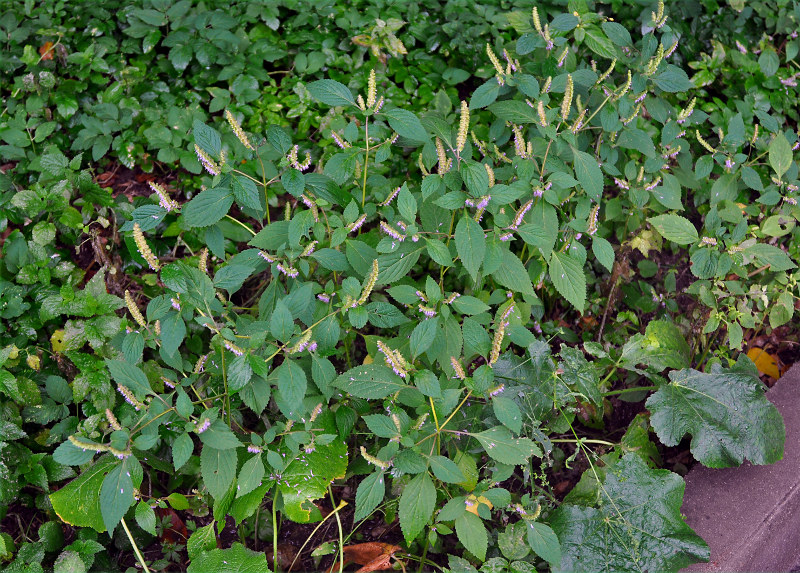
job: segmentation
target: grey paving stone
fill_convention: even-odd
[[[738,468],[712,469],[696,465],[686,477],[687,484],[682,510],[688,524],[708,542],[711,552],[711,563],[694,565],[682,571],[705,572],[717,571],[732,572],[783,572],[800,571],[800,364],[796,364],[767,392],[767,397],[779,410],[783,417],[786,428],[785,452],[782,460],[772,465],[754,466],[747,463]]]

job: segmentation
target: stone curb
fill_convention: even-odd
[[[711,550],[711,563],[697,564],[682,570],[688,572],[783,572],[800,571],[800,364],[796,364],[767,393],[767,397],[778,409],[783,417],[786,428],[785,452],[782,460],[772,465],[754,466],[747,462],[738,468],[712,469],[697,465],[688,473],[682,510],[688,524],[705,539]]]

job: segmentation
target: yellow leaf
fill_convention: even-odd
[[[364,359],[363,364],[372,364],[373,362],[373,358],[368,354]]]
[[[484,496],[475,496],[474,494],[470,494],[467,498],[465,502],[467,506],[466,511],[473,513],[477,516],[478,514],[478,506],[481,504],[487,505],[490,510],[493,508],[493,504]]]
[[[64,341],[65,331],[62,329],[54,332],[50,339],[52,348],[55,352],[60,353],[64,351],[65,347]]]
[[[759,372],[776,379],[780,377],[780,371],[776,357],[768,353],[761,348],[751,348],[747,353],[748,357],[754,362]]]

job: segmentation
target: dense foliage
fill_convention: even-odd
[[[635,1],[534,3],[525,1],[189,2],[107,0],[91,10],[75,10],[68,2],[4,3],[0,23],[3,112],[0,116],[0,318],[0,558],[5,571],[84,571],[134,567],[156,570],[223,571],[289,569],[293,561],[337,570],[352,561],[376,570],[393,566],[462,571],[674,570],[708,558],[708,548],[680,516],[684,479],[663,459],[667,448],[688,447],[694,460],[710,467],[773,463],[783,456],[784,423],[766,398],[759,374],[779,375],[778,355],[755,347],[758,334],[798,341],[790,322],[798,305],[798,67],[798,2]],[[368,559],[354,545],[381,523],[394,530]],[[296,526],[307,543],[285,560],[285,537]],[[31,514],[37,531],[21,524]]]

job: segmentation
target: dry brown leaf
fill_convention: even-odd
[[[399,546],[380,542],[367,542],[343,547],[344,561],[345,566],[350,563],[354,563],[363,566],[355,572],[358,573],[368,573],[374,571],[380,571],[392,569],[391,560],[394,554],[401,549]],[[339,564],[337,561],[330,570],[332,572],[338,570]]]
[[[39,48],[39,52],[41,56],[41,60],[53,60],[53,46],[54,46],[53,42],[48,41]]]

